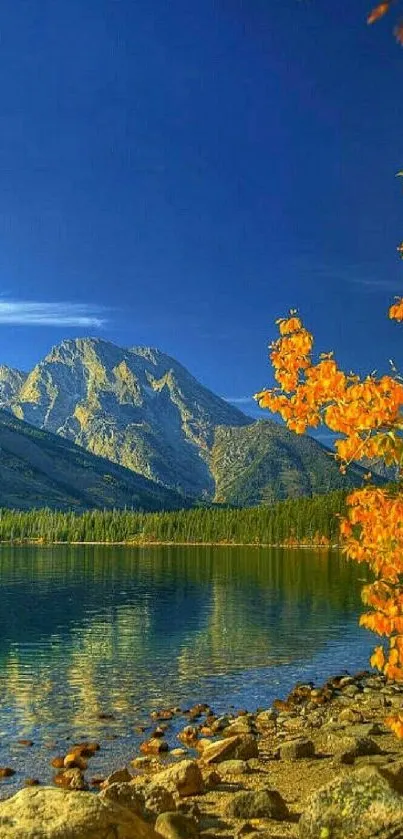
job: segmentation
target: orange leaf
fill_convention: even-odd
[[[403,321],[403,299],[398,299],[396,303],[391,306],[389,310],[389,318],[394,319],[398,321]],[[402,27],[401,38],[401,42],[403,45],[403,24]]]
[[[383,669],[385,662],[383,647],[381,646],[376,647],[372,656],[370,660],[371,667],[381,670]]]
[[[367,23],[372,24],[383,16],[388,12],[390,6],[390,2],[383,2],[374,8],[370,13],[367,18]]]
[[[403,738],[403,716],[400,714],[388,717],[385,719],[385,723],[388,727],[392,729],[392,730],[399,739]]]

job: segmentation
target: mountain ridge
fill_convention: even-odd
[[[65,339],[57,345],[27,374],[3,368],[4,387],[0,391],[0,406],[32,425],[57,434],[102,457],[194,501],[239,504],[260,504],[283,498],[360,485],[364,471],[354,465],[343,480],[329,450],[311,437],[296,435],[272,419],[257,421],[201,384],[180,362],[156,348],[137,346],[123,348],[101,338]]]
[[[68,440],[28,424],[0,408],[0,507],[23,509],[46,507],[63,510],[76,510],[131,507],[135,509],[150,510],[177,509],[188,505],[186,499],[174,492],[150,481],[146,478],[109,461],[95,456]]]
[[[3,407],[9,408],[20,419],[68,438],[92,452],[143,474],[149,478],[193,497],[212,497],[214,488],[207,462],[215,426],[221,424],[231,425],[246,424],[254,421],[203,386],[176,360],[158,350],[146,347],[125,349],[100,339],[72,339],[55,346],[29,373],[19,389],[8,400],[3,398]]]
[[[271,503],[288,498],[325,494],[332,490],[353,488],[362,484],[364,475],[367,470],[356,464],[351,464],[345,476],[341,473],[333,452],[309,435],[296,435],[280,424],[269,419],[257,421],[251,425],[237,428],[218,427],[212,451],[213,468],[216,484],[215,503],[223,502],[241,506],[252,506]]]

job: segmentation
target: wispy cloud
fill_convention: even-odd
[[[0,303],[0,324],[32,326],[58,326],[101,327],[106,323],[106,319],[103,315],[104,310],[98,306],[68,302],[44,302],[8,300],[1,298]]]
[[[254,403],[256,404],[254,399],[250,396],[246,396],[244,397],[236,397],[232,398],[228,397],[221,397],[226,401],[231,403],[240,404],[247,404]]]
[[[375,274],[373,265],[366,263],[353,263],[346,265],[318,262],[314,255],[303,255],[292,261],[293,267],[318,280],[357,286],[368,293],[383,292],[392,292],[399,293],[402,288],[402,282],[400,278],[391,276],[387,277]],[[379,268],[379,274],[383,273],[383,269]]]
[[[357,277],[355,278],[351,278],[350,282],[356,285],[375,291],[379,290],[384,291],[398,292],[402,287],[402,283],[397,280],[396,281],[390,280],[373,279],[361,278]]]

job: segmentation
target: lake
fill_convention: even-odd
[[[375,637],[358,627],[357,617],[361,609],[359,591],[366,578],[366,569],[342,558],[336,551],[271,549],[248,547],[167,547],[134,548],[93,546],[32,548],[0,547],[0,766],[12,766],[18,773],[0,784],[4,795],[30,775],[50,782],[49,758],[66,750],[67,744],[83,739],[99,740],[102,749],[90,763],[92,774],[104,773],[134,757],[140,741],[150,734],[136,732],[136,727],[150,724],[150,710],[177,705],[185,708],[198,701],[210,703],[214,710],[267,708],[276,696],[284,696],[296,681],[322,681],[329,675],[366,668]],[[29,749],[17,744],[22,737],[35,741]],[[170,744],[179,745],[173,725]]]

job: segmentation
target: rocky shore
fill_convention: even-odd
[[[403,839],[403,741],[398,741],[385,725],[386,716],[403,709],[403,687],[368,672],[350,676],[334,677],[318,688],[310,684],[297,685],[286,700],[276,700],[271,708],[249,713],[243,711],[218,717],[203,703],[185,711],[175,708],[160,709],[152,714],[153,733],[140,745],[140,755],[134,756],[130,763],[105,778],[91,776],[91,759],[100,745],[94,742],[72,745],[67,755],[53,755],[54,786],[43,787],[30,778],[26,788],[0,803],[0,839],[172,839],[227,839],[244,836],[250,839]],[[182,714],[184,718],[176,749],[170,749],[166,738],[170,727]],[[2,767],[0,777],[7,777],[8,767]]]

